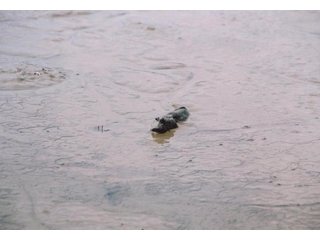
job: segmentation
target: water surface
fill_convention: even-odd
[[[0,229],[320,229],[320,107],[320,13],[316,11],[149,11],[60,11],[0,11]],[[190,109],[190,118],[177,129],[163,135],[152,135],[149,130],[155,123],[154,118],[183,105]]]

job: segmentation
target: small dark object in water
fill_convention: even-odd
[[[171,112],[160,118],[158,117],[154,120],[158,121],[158,126],[155,128],[151,129],[151,131],[159,133],[164,133],[172,129],[178,128],[178,127],[177,123],[183,121],[187,120],[188,116],[189,118],[189,113],[186,107],[181,107],[177,109],[176,109],[172,112]]]
[[[97,128],[99,130],[97,131],[106,132],[111,130],[109,129],[104,129],[104,126],[102,125],[100,126],[99,124]]]

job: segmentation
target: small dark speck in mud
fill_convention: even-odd
[[[98,125],[97,128],[97,130],[101,132],[106,132],[111,130],[109,129],[104,128],[104,126],[102,125]]]
[[[146,30],[153,31],[155,30],[155,27],[150,26],[146,28]]]
[[[254,141],[254,139],[252,138],[248,139],[246,140],[248,141]]]
[[[250,126],[246,125],[241,128],[246,129],[252,128]]]
[[[219,146],[223,146],[223,143],[220,143]]]
[[[268,138],[265,137],[263,138],[262,139],[262,140],[266,140]]]

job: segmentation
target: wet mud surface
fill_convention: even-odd
[[[319,11],[260,12],[188,11],[155,12],[67,11],[60,12],[30,11],[0,11],[0,229],[320,229],[320,108],[320,15]],[[189,109],[191,116],[176,129],[161,135],[153,134],[149,131],[155,123],[154,117],[163,115],[182,105]]]
[[[39,66],[21,64],[14,67],[8,68],[4,68],[0,69],[0,77],[1,81],[0,86],[0,90],[26,90],[33,89],[50,86],[61,82],[66,78],[66,74],[61,71],[56,70]]]

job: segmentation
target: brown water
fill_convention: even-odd
[[[320,229],[320,11],[275,12],[241,11],[235,12],[211,11],[114,12],[106,11],[86,12],[0,11],[0,229]],[[191,117],[176,130],[162,135],[152,135],[149,130],[155,123],[154,118],[178,107],[185,106],[190,109]]]

